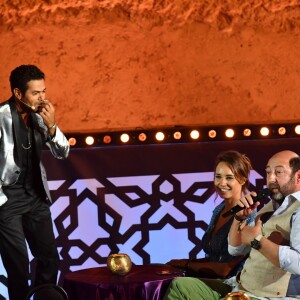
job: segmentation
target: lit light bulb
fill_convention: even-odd
[[[87,136],[89,137],[86,137],[85,141],[87,145],[93,145],[94,143],[94,138],[91,136]]]
[[[263,136],[268,136],[269,134],[269,128],[265,127],[262,127],[260,130],[260,134]]]
[[[181,132],[177,131],[175,132],[174,132],[173,136],[175,140],[180,140],[182,135]]]
[[[200,132],[197,130],[192,130],[190,133],[190,137],[193,139],[198,139],[200,136]]]
[[[68,139],[70,140],[68,140],[69,142],[70,147],[71,146],[75,146],[77,142],[76,140],[77,139],[72,137]]]
[[[278,134],[281,135],[285,135],[286,133],[286,128],[284,127],[280,127],[278,130]]]
[[[163,141],[165,137],[164,133],[162,132],[157,132],[155,136],[156,138],[156,140],[161,141]]]
[[[300,135],[300,125],[297,125],[295,128],[295,133],[299,135]]]
[[[138,137],[139,141],[143,142],[146,141],[147,137],[148,136],[144,133],[140,133]]]
[[[129,135],[125,133],[124,133],[120,136],[120,140],[124,143],[127,143],[129,140]]]
[[[251,136],[252,132],[251,133],[251,129],[248,128],[244,129],[243,134],[243,135],[247,137]]]
[[[217,134],[215,130],[211,130],[208,132],[208,136],[211,138],[215,138]]]
[[[232,138],[233,137],[235,133],[233,129],[230,128],[225,131],[225,136],[229,138]]]

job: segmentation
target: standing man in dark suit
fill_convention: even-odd
[[[0,105],[0,249],[0,254],[7,273],[9,300],[24,300],[29,290],[28,282],[29,278],[29,260],[27,251],[26,240],[30,248],[32,254],[37,260],[34,285],[49,283],[56,283],[57,278],[59,258],[55,241],[49,204],[51,200],[45,171],[41,161],[42,148],[46,144],[55,158],[66,159],[69,153],[69,143],[56,124],[54,107],[50,101],[46,99],[45,75],[39,68],[33,65],[22,65],[11,71],[10,80],[12,97]]]

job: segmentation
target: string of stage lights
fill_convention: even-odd
[[[223,126],[176,126],[163,128],[149,129],[144,129],[140,128],[128,130],[111,131],[87,133],[67,133],[66,135],[69,141],[71,147],[75,148],[90,147],[102,147],[109,146],[132,145],[151,144],[174,143],[200,142],[219,141],[242,140],[267,139],[290,138],[300,137],[300,123],[294,124],[291,124],[247,125]]]

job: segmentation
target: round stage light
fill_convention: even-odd
[[[217,134],[215,130],[211,130],[208,132],[208,136],[211,138],[215,138],[217,135]]]
[[[93,145],[94,143],[94,138],[91,136],[87,136],[85,140],[86,144],[89,145]]]
[[[163,141],[165,137],[165,134],[162,132],[157,132],[155,136],[155,137],[157,141]]]
[[[295,128],[295,133],[299,135],[300,135],[300,125],[297,125]]]
[[[251,129],[247,128],[246,127],[243,131],[243,135],[246,137],[247,137],[251,136],[252,132]]]
[[[174,132],[173,136],[175,140],[180,140],[182,136],[181,132],[177,131],[175,132]]]
[[[281,135],[285,135],[286,133],[286,128],[284,127],[280,127],[278,130],[278,134]]]
[[[270,131],[268,127],[262,127],[260,130],[260,134],[263,136],[268,136]]]
[[[200,132],[197,130],[192,130],[190,133],[190,137],[195,140],[198,139],[199,139],[200,135]]]
[[[138,137],[139,141],[143,142],[146,141],[147,137],[148,136],[144,133],[140,133]]]
[[[106,134],[103,138],[103,142],[106,144],[107,144],[111,143],[112,139],[111,136],[107,135]]]
[[[229,128],[230,129],[226,129],[225,134],[226,137],[228,138],[232,138],[233,137],[235,133],[233,129]]]
[[[68,139],[70,140],[68,140],[69,142],[70,147],[71,146],[75,146],[77,141],[75,140],[77,139],[72,137]]]
[[[128,142],[130,138],[128,134],[127,133],[123,133],[120,137],[121,142],[126,143]]]

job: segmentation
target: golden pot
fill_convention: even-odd
[[[111,254],[107,259],[107,266],[111,271],[113,274],[122,275],[126,275],[130,271],[132,267],[132,263],[130,257],[126,254]]]
[[[233,292],[229,293],[225,296],[225,300],[250,300],[250,297],[244,292],[241,291],[237,292]]]

